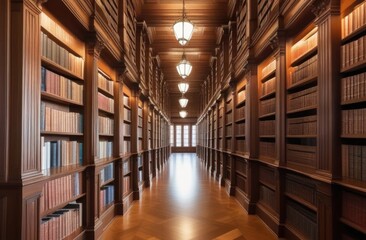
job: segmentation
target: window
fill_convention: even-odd
[[[189,147],[189,125],[184,125],[183,130],[183,143],[184,147]]]
[[[176,147],[181,147],[182,145],[182,126],[180,125],[176,125]]]
[[[173,146],[174,146],[174,125],[171,125],[170,128],[170,145]]]
[[[196,125],[192,125],[192,139],[191,144],[192,142],[192,147],[196,147],[196,136],[197,138],[196,133]]]

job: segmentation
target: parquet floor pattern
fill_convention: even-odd
[[[236,202],[235,198],[228,196],[224,188],[218,186],[218,182],[210,176],[195,154],[183,153],[172,154],[167,163],[157,177],[153,179],[151,187],[144,190],[141,200],[134,202],[130,210],[123,216],[116,217],[102,235],[102,239],[109,240],[125,239],[172,240],[204,240],[208,239],[227,240],[235,239],[258,240],[267,240],[276,239],[275,235],[271,232],[257,216],[250,215]]]

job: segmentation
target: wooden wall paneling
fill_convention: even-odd
[[[138,156],[139,158],[138,149],[138,106],[139,96],[140,96],[138,87],[135,85],[132,90],[131,107],[131,144],[132,172],[133,170],[132,179],[132,188],[133,192],[134,200],[138,200],[140,197],[140,193],[138,177]]]
[[[320,174],[324,174],[328,178],[334,174],[339,177],[340,169],[340,141],[338,137],[340,134],[340,109],[339,105],[340,99],[339,69],[340,63],[340,43],[341,37],[340,4],[340,0],[333,0],[328,2],[324,9],[319,9],[325,7],[318,5],[314,5],[317,16],[316,23],[318,27],[318,54],[319,58],[318,62],[319,74],[318,80],[319,104],[318,110],[319,114],[318,126],[319,132],[318,155],[317,169]]]
[[[143,168],[144,187],[149,187],[150,185],[150,164],[149,145],[149,102],[144,100],[143,105],[143,163],[144,161]]]
[[[0,182],[6,182],[8,177],[8,170],[9,161],[8,156],[9,118],[9,97],[10,80],[9,76],[10,72],[10,65],[8,61],[10,52],[10,1],[6,0],[0,2],[0,42],[4,43],[0,45],[0,77],[3,81],[0,81],[0,110],[2,113],[0,117]]]

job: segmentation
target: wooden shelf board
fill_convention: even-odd
[[[132,171],[130,170],[126,172],[123,172],[123,176],[125,176],[123,177],[131,175]]]
[[[114,137],[114,134],[110,134],[102,133],[98,135],[101,137]]]
[[[245,122],[245,118],[246,117],[235,120],[235,123],[241,123]]]
[[[100,182],[100,187],[102,187],[111,183],[114,182],[115,178],[111,178],[111,179],[105,181],[101,183]]]
[[[341,217],[340,220],[342,223],[354,229],[355,229],[360,232],[364,234],[366,234],[366,231],[364,227],[359,226],[359,225],[348,220],[343,217]]]
[[[99,108],[98,107],[99,112],[108,114],[109,115],[114,115],[114,112],[113,112]]]
[[[87,195],[84,193],[71,198],[67,201],[57,205],[58,206],[56,206],[44,211],[45,212],[41,213],[41,218],[47,216],[47,215],[52,213],[64,207],[71,202],[75,201]]]
[[[317,81],[318,77],[318,75],[312,75],[314,76],[310,76],[299,81],[295,83],[290,85],[287,89],[288,91],[292,91],[303,87],[304,86],[305,86],[309,84]]]
[[[293,110],[289,111],[287,111],[287,114],[291,114],[303,112],[311,110],[317,110],[317,105],[315,106],[310,106],[306,107]]]
[[[260,135],[259,138],[275,138],[275,135]]]
[[[352,139],[352,138],[357,139],[362,139],[366,138],[366,134],[343,134],[342,133],[341,138],[345,138]]]
[[[123,119],[124,122],[127,123],[131,124],[132,123],[131,120]]]
[[[294,60],[292,61],[291,65],[292,67],[296,66],[300,64],[314,55],[317,54],[318,47],[316,46],[314,47],[313,48],[309,50],[305,53]]]
[[[262,163],[267,164],[271,166],[276,167],[278,166],[276,159],[275,159],[271,157],[260,155],[258,159],[255,159],[258,161]]]
[[[364,25],[362,26],[348,35],[344,37],[341,41],[342,45],[352,41],[358,38],[359,36],[364,35],[364,34],[366,30],[366,25]]]
[[[293,194],[285,192],[285,195],[289,198],[306,207],[311,210],[315,212],[317,212],[317,210],[316,206],[315,206],[308,202]]]
[[[268,183],[264,181],[260,180],[259,181],[260,184],[265,186],[272,190],[272,191],[276,191],[276,187],[275,186]]]
[[[350,189],[355,190],[362,193],[366,194],[366,182],[358,181],[353,179],[347,178],[343,178],[340,180],[334,180],[334,183],[343,187]]]
[[[73,79],[74,80],[84,81],[84,79],[82,77],[75,74],[71,71],[65,68],[51,60],[43,56],[41,58],[41,64],[47,69],[49,69],[57,73]]]
[[[63,175],[67,175],[78,172],[81,172],[85,170],[87,166],[80,165],[78,164],[73,164],[75,165],[70,165],[59,167],[52,168],[44,170],[42,172],[45,177],[52,179],[61,177]]]
[[[113,99],[114,98],[114,94],[102,88],[98,87],[98,91],[104,95],[108,97]]]
[[[43,100],[47,100],[55,102],[66,105],[70,105],[82,107],[83,106],[85,106],[81,103],[77,102],[70,99],[64,98],[54,94],[42,91],[41,94],[41,99]]]
[[[239,134],[234,137],[238,138],[245,138],[247,136],[244,134]]]
[[[111,163],[111,162],[121,159],[120,157],[106,157],[108,158],[103,158],[99,159],[95,162],[96,166],[99,166]]]
[[[62,132],[46,131],[41,131],[41,133],[40,131],[41,135],[50,135],[65,136],[83,136],[83,133],[74,133]]]
[[[262,77],[260,81],[263,83],[264,82],[265,82],[270,79],[274,77],[275,77],[276,72],[276,68],[274,69],[270,72],[267,74],[263,76]]]
[[[341,68],[341,73],[348,73],[353,72],[358,70],[363,69],[366,67],[366,59],[361,61],[360,61],[355,64],[352,65],[347,67]]]
[[[242,100],[242,101],[237,103],[235,107],[238,108],[242,108],[240,107],[245,106],[246,102],[246,99]]]
[[[124,104],[124,108],[125,108],[129,110],[131,110],[131,106],[125,105]]]
[[[104,216],[104,214],[106,214],[110,208],[111,210],[112,206],[113,208],[114,206],[115,201],[112,201],[112,202],[104,206],[103,207],[100,211],[100,218],[103,218]]]
[[[264,100],[272,98],[274,98],[276,94],[276,91],[274,90],[271,92],[261,96],[259,99],[260,100]]]
[[[285,137],[290,138],[317,138],[317,135],[288,135]]]
[[[277,112],[273,112],[271,113],[270,113],[259,116],[259,119],[270,118],[271,117],[275,117],[276,113]]]

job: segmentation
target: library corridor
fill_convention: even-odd
[[[233,197],[229,197],[223,188],[218,188],[218,182],[211,177],[203,164],[194,153],[174,153],[170,158],[158,176],[152,180],[151,187],[144,190],[141,200],[135,201],[129,211],[123,216],[119,216],[114,219],[101,238],[106,240],[125,239],[186,239],[195,239],[199,240],[212,239],[230,239],[265,240],[276,239],[275,235],[269,230],[256,215],[248,215]]]

